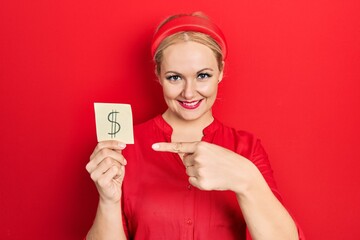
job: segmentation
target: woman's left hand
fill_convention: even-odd
[[[238,154],[220,146],[205,142],[193,142],[189,143],[156,143],[152,146],[155,151],[170,152],[184,154],[183,158],[183,162],[186,168],[186,172],[189,177],[190,184],[202,190],[230,190],[240,194],[244,192],[250,184],[254,171],[254,167],[256,168],[252,162]]]

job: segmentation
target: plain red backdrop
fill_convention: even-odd
[[[149,51],[151,37],[157,23],[169,14],[202,10],[217,22],[227,37],[230,52],[227,60],[225,77],[220,86],[219,98],[214,108],[217,118],[236,128],[253,132],[262,140],[269,154],[285,203],[302,227],[308,239],[354,239],[360,235],[359,151],[360,121],[360,2],[356,0],[264,1],[199,0],[172,2],[160,0],[146,1],[87,1],[9,0],[0,2],[0,102],[1,106],[0,161],[0,239],[80,239],[91,226],[97,203],[97,192],[84,167],[96,143],[93,102],[115,102],[132,104],[136,124],[162,112],[165,108],[160,87],[156,83]]]

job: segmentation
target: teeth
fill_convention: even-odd
[[[196,101],[194,102],[189,102],[191,103],[187,102],[183,102],[184,105],[189,106],[194,106],[200,101]]]

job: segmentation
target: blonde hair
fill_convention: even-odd
[[[221,48],[217,42],[213,38],[206,34],[198,32],[188,31],[181,31],[167,37],[161,42],[155,52],[154,57],[154,61],[156,65],[156,72],[159,76],[161,69],[161,63],[163,59],[163,51],[168,47],[177,43],[182,42],[186,42],[191,41],[199,43],[204,45],[208,47],[212,50],[217,61],[219,70],[222,71],[223,67],[223,53]],[[191,14],[184,14],[174,15],[169,17],[165,20],[158,26],[157,31],[166,23],[170,21],[175,18],[183,16],[196,16],[208,19],[206,15],[200,12],[195,12]]]

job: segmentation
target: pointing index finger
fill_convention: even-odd
[[[182,153],[194,153],[196,149],[196,146],[197,142],[174,142],[170,143],[164,142],[160,142],[158,143],[154,143],[152,146],[153,150],[163,152]]]

